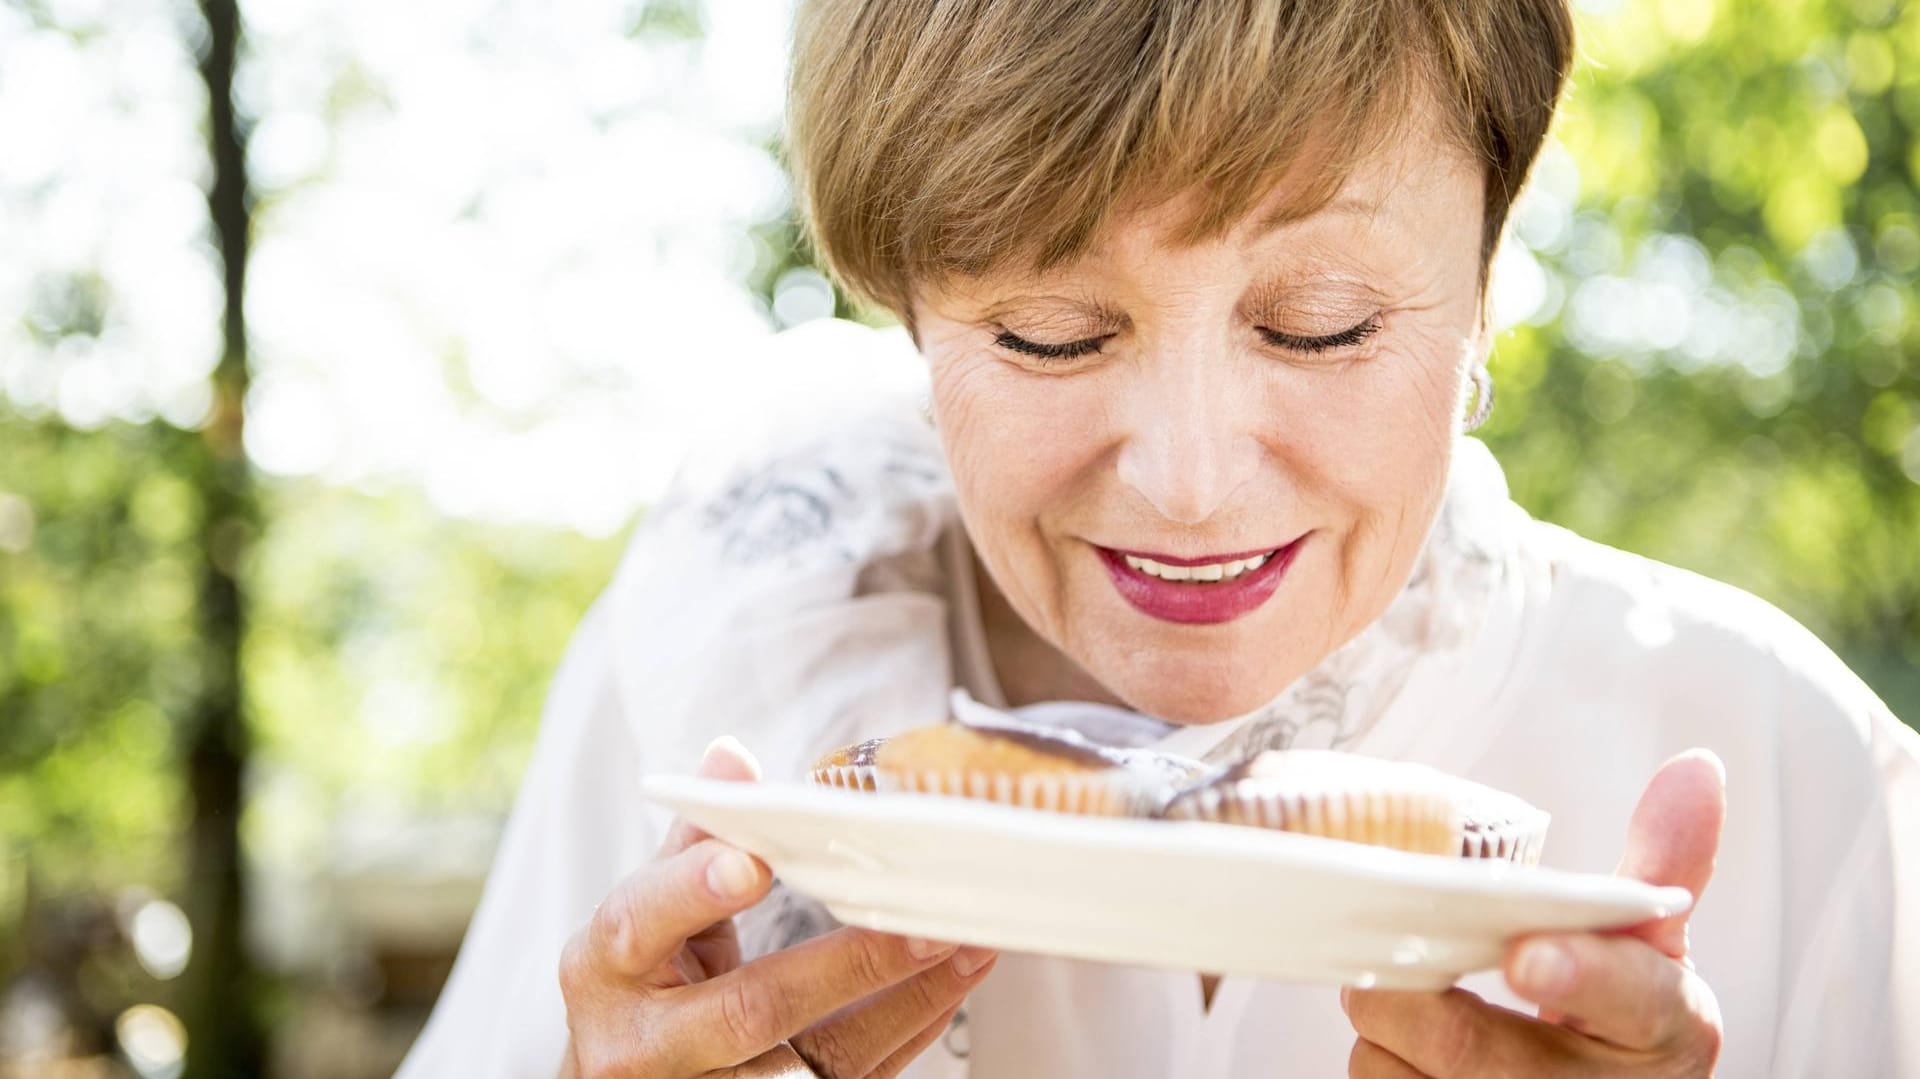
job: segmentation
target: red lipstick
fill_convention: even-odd
[[[1193,566],[1250,559],[1269,553],[1265,549],[1193,559],[1096,547],[1120,595],[1140,611],[1158,619],[1185,624],[1209,624],[1229,621],[1252,611],[1273,594],[1304,541],[1305,535],[1273,551],[1264,563],[1233,578],[1216,581],[1169,581],[1134,568],[1125,560],[1128,555],[1168,566]]]

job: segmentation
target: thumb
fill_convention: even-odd
[[[733,735],[720,735],[708,744],[694,773],[697,777],[734,781],[758,781],[762,775],[758,759]],[[676,816],[658,856],[664,858],[709,837],[710,833]]]
[[[1726,810],[1724,765],[1710,750],[1695,748],[1671,758],[1658,769],[1641,796],[1629,823],[1626,848],[1614,874],[1657,885],[1684,887],[1697,902],[1712,876]],[[1686,925],[1693,908],[1634,927],[1627,934],[1640,937],[1675,959],[1684,958],[1687,952]]]
[[[756,781],[762,777],[761,767],[752,753],[734,735],[722,734],[708,744],[694,775],[709,778]]]

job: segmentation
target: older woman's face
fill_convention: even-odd
[[[990,575],[1025,624],[1131,706],[1177,722],[1209,722],[1264,704],[1379,615],[1404,584],[1441,498],[1468,367],[1486,349],[1477,314],[1482,173],[1451,144],[1403,138],[1358,165],[1337,197],[1313,216],[1260,235],[1255,214],[1223,242],[1178,250],[1161,239],[1177,203],[1121,221],[1083,262],[1037,279],[983,278],[926,290],[914,302],[919,343],[930,365],[937,422],[955,478],[962,518]]]

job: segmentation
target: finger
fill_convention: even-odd
[[[1677,885],[1691,892],[1696,905],[1713,874],[1713,861],[1720,846],[1720,826],[1726,822],[1726,766],[1708,749],[1691,749],[1661,765],[1645,789],[1626,829],[1626,848],[1614,873],[1656,885]],[[1693,905],[1676,915],[1635,926],[1629,932],[1676,959],[1686,955],[1686,924],[1693,913]]]
[[[725,1067],[763,1052],[782,1039],[788,1039],[842,1007],[895,985],[947,959],[955,945],[901,937],[848,926],[764,956],[734,970],[675,993],[676,1029],[690,1033],[672,1048],[687,1069],[696,1072]]]
[[[957,1001],[939,1017],[869,1072],[869,1079],[893,1079],[900,1074],[934,1042],[944,1036],[963,1001]]]
[[[690,937],[758,902],[771,886],[771,872],[757,858],[720,840],[709,838],[663,860],[648,863],[625,878],[595,911],[586,935],[591,959],[607,972],[624,977],[643,977],[668,963]]]
[[[723,734],[708,744],[694,773],[698,777],[738,781],[757,781],[763,776],[758,761],[738,739],[731,735]],[[665,858],[711,835],[707,831],[676,816],[655,858]]]
[[[1390,1052],[1363,1038],[1358,1038],[1355,1042],[1349,1058],[1348,1071],[1349,1079],[1426,1079],[1420,1072]]]
[[[1684,886],[1697,900],[1711,877],[1726,811],[1724,764],[1709,750],[1693,748],[1667,761],[1655,774],[1640,799],[1629,823],[1627,845],[1615,874],[1658,885]],[[1630,932],[1668,955],[1678,959],[1687,953],[1685,929],[1690,910],[1636,927]]]
[[[1615,872],[1645,881],[1703,890],[1710,875],[1718,824],[1724,817],[1725,768],[1716,756],[1704,749],[1692,749],[1667,760],[1656,772],[1638,801],[1629,825],[1627,845]]]
[[[906,1042],[958,1003],[991,969],[995,955],[990,950],[968,948],[955,953],[954,958],[840,1010],[790,1039],[817,1068],[833,1076],[867,1076]],[[963,959],[971,974],[960,974]]]
[[[1629,1049],[1654,1050],[1678,1043],[1704,1021],[1703,1011],[1712,999],[1700,1000],[1684,967],[1637,937],[1573,934],[1522,939],[1509,949],[1504,971],[1514,993],[1569,1021],[1582,1032]]]
[[[693,969],[683,971],[686,983],[701,981],[737,967],[741,959],[738,930],[731,918],[717,923],[688,939],[682,955],[690,958]]]
[[[1454,988],[1443,993],[1342,989],[1342,1003],[1357,1035],[1394,1055],[1424,1075],[1442,1079],[1471,1075],[1520,1075],[1553,1074],[1578,1060],[1570,1042],[1579,1036],[1512,1011],[1488,1004],[1470,992]]]

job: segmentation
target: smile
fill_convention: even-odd
[[[1275,553],[1271,551],[1250,558],[1192,565],[1169,564],[1128,554],[1123,555],[1128,567],[1165,581],[1192,581],[1198,583],[1234,580],[1243,573],[1257,569]]]
[[[1132,552],[1096,547],[1119,594],[1138,610],[1156,619],[1185,624],[1219,623],[1243,616],[1261,605],[1275,591],[1306,537],[1302,536],[1279,548],[1192,559],[1144,552]]]

